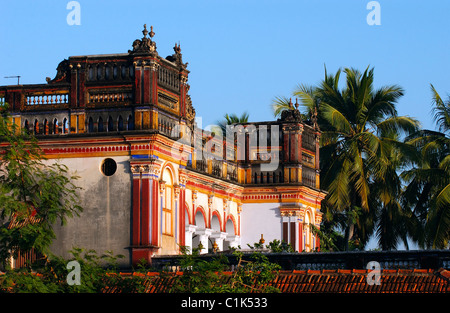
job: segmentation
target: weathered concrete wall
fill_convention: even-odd
[[[99,255],[111,249],[114,254],[122,254],[127,256],[119,262],[123,265],[128,265],[130,261],[129,253],[131,224],[130,218],[131,214],[132,193],[129,157],[120,157],[111,157],[117,162],[117,170],[115,174],[108,177],[103,174],[100,169],[102,162],[105,158],[100,157],[64,159],[60,161],[69,168],[71,173],[81,177],[75,184],[83,188],[80,192],[80,204],[84,209],[80,216],[69,219],[67,224],[62,227],[58,224],[55,228],[57,238],[52,245],[52,253],[66,257],[70,257],[67,251],[74,247],[89,249],[94,249]]]

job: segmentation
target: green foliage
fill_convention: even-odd
[[[57,163],[49,164],[34,137],[12,123],[10,116],[5,113],[7,109],[3,106],[0,110],[0,142],[4,144],[0,151],[0,219],[0,262],[5,262],[11,255],[16,256],[19,250],[25,252],[33,249],[39,253],[48,253],[48,249],[55,237],[53,226],[57,221],[64,225],[67,219],[79,214],[83,209],[78,205],[77,186],[73,183],[78,177],[69,174],[69,169],[64,165]]]
[[[248,260],[244,259],[244,253],[235,250],[234,254],[238,259],[238,264],[232,275],[232,278],[229,284],[224,287],[223,291],[228,292],[236,292],[240,293],[253,292],[262,292],[267,293],[272,292],[280,292],[277,288],[266,284],[275,279],[281,267],[278,264],[272,263],[268,260],[267,256],[259,252],[255,252],[250,255]]]
[[[100,256],[93,250],[87,250],[75,248],[69,252],[74,256],[69,260],[55,256],[51,256],[46,260],[36,263],[31,267],[15,270],[9,270],[4,274],[0,276],[0,292],[19,293],[86,293],[119,292],[128,293],[145,291],[144,277],[137,276],[129,277],[120,274],[117,262],[123,255],[115,255],[110,251]],[[67,278],[72,269],[67,267],[68,261],[76,261],[80,266],[80,284],[68,285]]]
[[[374,69],[367,67],[364,72],[351,68],[340,69],[334,74],[328,74],[326,70],[324,79],[316,86],[299,85],[292,95],[300,98],[300,108],[307,117],[304,121],[312,123],[313,115],[317,111],[317,122],[322,133],[320,150],[321,188],[329,193],[321,205],[324,215],[321,230],[316,232],[321,240],[323,249],[339,250],[363,249],[371,235],[375,232],[383,249],[394,249],[400,239],[405,241],[407,237],[411,210],[402,205],[402,180],[399,174],[418,154],[410,144],[403,142],[402,137],[415,133],[419,128],[419,121],[407,116],[398,116],[395,106],[405,91],[397,85],[384,86],[378,89],[374,88]],[[286,98],[278,98],[273,105],[275,114],[279,112]],[[341,74],[345,74],[345,83],[341,85]]]
[[[229,260],[223,255],[218,255],[209,260],[200,257],[200,249],[193,249],[191,253],[183,248],[183,257],[179,267],[183,274],[177,276],[172,287],[171,292],[210,293],[237,292],[277,292],[277,289],[266,284],[275,278],[280,267],[276,264],[269,262],[268,258],[259,252],[252,253],[249,257],[245,257],[243,253],[235,250],[233,254],[237,259],[237,265],[232,273],[223,273],[229,266]]]
[[[411,218],[408,227],[411,238],[422,247],[444,249],[449,247],[450,239],[450,97],[445,101],[431,84],[434,118],[438,131],[426,130],[421,130],[406,138],[406,143],[410,144],[416,151],[419,157],[412,160],[412,166],[401,174],[402,179],[406,182],[407,186],[403,192],[404,205],[411,208]]]

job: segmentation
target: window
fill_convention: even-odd
[[[47,119],[44,120],[43,133],[44,135],[48,135],[49,133],[49,127]]]
[[[59,132],[59,128],[58,130],[59,125],[58,124],[58,120],[55,118],[53,122],[52,133],[54,134],[58,134]]]
[[[124,127],[123,119],[121,115],[119,115],[118,122],[118,131],[123,131]]]
[[[310,251],[314,248],[312,244],[312,239],[310,226],[311,220],[310,214],[308,211],[305,215],[305,222],[303,231],[304,241],[304,247],[306,252]]]
[[[99,117],[98,122],[98,132],[103,132],[104,130],[103,120],[102,117]]]
[[[107,130],[108,132],[113,131],[114,131],[114,124],[113,120],[111,116],[110,115],[107,121]]]
[[[64,118],[62,128],[62,132],[63,134],[67,134],[68,132],[69,127],[68,120],[67,118]]]
[[[92,117],[89,117],[88,122],[88,131],[89,133],[93,133],[94,131],[94,123]]]
[[[117,169],[117,164],[113,159],[109,158],[108,158],[104,160],[103,161],[101,165],[101,172],[106,176],[113,176]]]
[[[286,221],[288,222],[283,222],[283,240],[285,243],[289,243],[294,250],[296,247],[296,223],[291,221]]]
[[[39,134],[39,123],[37,119],[36,119],[34,123],[34,134],[37,135]]]
[[[170,170],[166,168],[163,174],[163,179],[165,182],[165,187],[163,197],[163,214],[162,218],[163,220],[162,231],[164,235],[168,235],[173,236],[173,214],[174,196],[173,183],[172,176]]]
[[[134,120],[132,115],[129,115],[127,122],[127,130],[134,130]]]

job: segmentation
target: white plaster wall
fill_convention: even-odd
[[[265,240],[265,244],[267,244],[275,239],[282,240],[282,228],[281,217],[279,207],[280,205],[276,203],[256,203],[252,204],[242,204],[241,221],[241,248],[246,249],[248,248],[247,244],[252,245],[260,240],[262,233]]]
[[[197,197],[196,206],[202,206],[205,211],[206,214],[209,214],[208,203],[208,195],[203,193],[197,192]],[[197,208],[194,208],[194,212],[195,210]]]

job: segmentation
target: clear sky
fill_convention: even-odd
[[[341,67],[354,67],[362,71],[368,66],[375,67],[375,86],[397,84],[405,89],[405,95],[398,104],[399,114],[417,117],[425,128],[432,128],[430,82],[444,96],[449,93],[450,45],[450,0],[409,1],[403,0],[378,0],[381,25],[368,25],[367,17],[374,9],[367,9],[368,0],[187,0],[151,1],[79,0],[81,25],[69,25],[66,18],[73,10],[67,9],[68,0],[1,0],[0,36],[0,85],[16,84],[16,80],[3,77],[20,74],[22,84],[45,83],[45,77],[55,77],[57,64],[72,55],[126,53],[133,41],[142,37],[143,24],[153,25],[158,53],[164,57],[173,53],[173,44],[180,42],[185,63],[189,62],[191,94],[197,116],[202,117],[204,127],[222,118],[224,114],[249,112],[251,121],[273,120],[270,104],[275,96],[289,96],[298,84],[315,85],[324,77],[324,64],[331,74]]]

